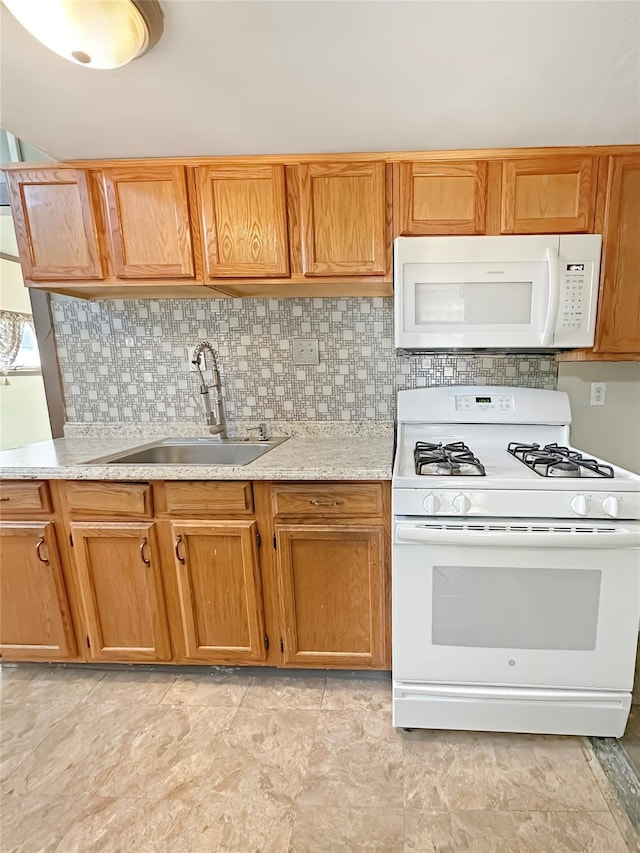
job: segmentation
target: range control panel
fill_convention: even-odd
[[[581,329],[587,326],[589,311],[589,301],[593,268],[593,262],[564,262],[560,263],[560,282],[561,294],[557,327],[563,329]]]
[[[500,411],[504,412],[513,411],[514,407],[513,395],[492,395],[480,394],[478,395],[464,395],[455,397],[456,410],[465,412],[494,411]]]

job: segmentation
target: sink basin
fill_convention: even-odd
[[[148,465],[177,465],[242,466],[254,461],[287,439],[277,438],[266,441],[256,441],[237,439],[195,438],[177,438],[163,440],[133,448],[129,450],[90,460],[81,464]]]

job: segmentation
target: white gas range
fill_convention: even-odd
[[[506,387],[453,386],[400,391],[398,399],[398,441],[393,477],[393,713],[395,726],[615,736],[622,736],[630,708],[640,609],[640,476],[576,450],[569,445],[570,406],[566,393]]]

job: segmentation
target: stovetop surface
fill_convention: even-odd
[[[446,425],[409,423],[398,425],[398,441],[393,477],[393,488],[449,489],[483,489],[566,490],[576,491],[587,487],[591,491],[640,491],[640,476],[576,448],[568,443],[568,433],[555,428],[528,427],[524,425],[488,429],[480,425]],[[572,453],[580,454],[613,472],[613,477],[602,476],[595,470],[584,469],[581,477],[543,476],[531,469],[508,451],[509,441],[544,446],[554,442],[566,448]],[[455,473],[416,474],[415,448],[418,442],[447,446],[462,441],[479,461],[484,471],[484,476],[465,476]]]

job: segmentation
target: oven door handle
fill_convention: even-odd
[[[549,347],[553,346],[555,327],[556,327],[559,310],[560,294],[560,282],[558,249],[555,246],[547,248],[546,253],[549,274],[548,303],[547,313],[542,338],[541,345],[545,347]]]
[[[501,531],[444,530],[398,526],[396,530],[396,540],[400,542],[437,545],[523,547],[567,548],[640,548],[640,534],[633,532],[589,533],[523,532]]]

